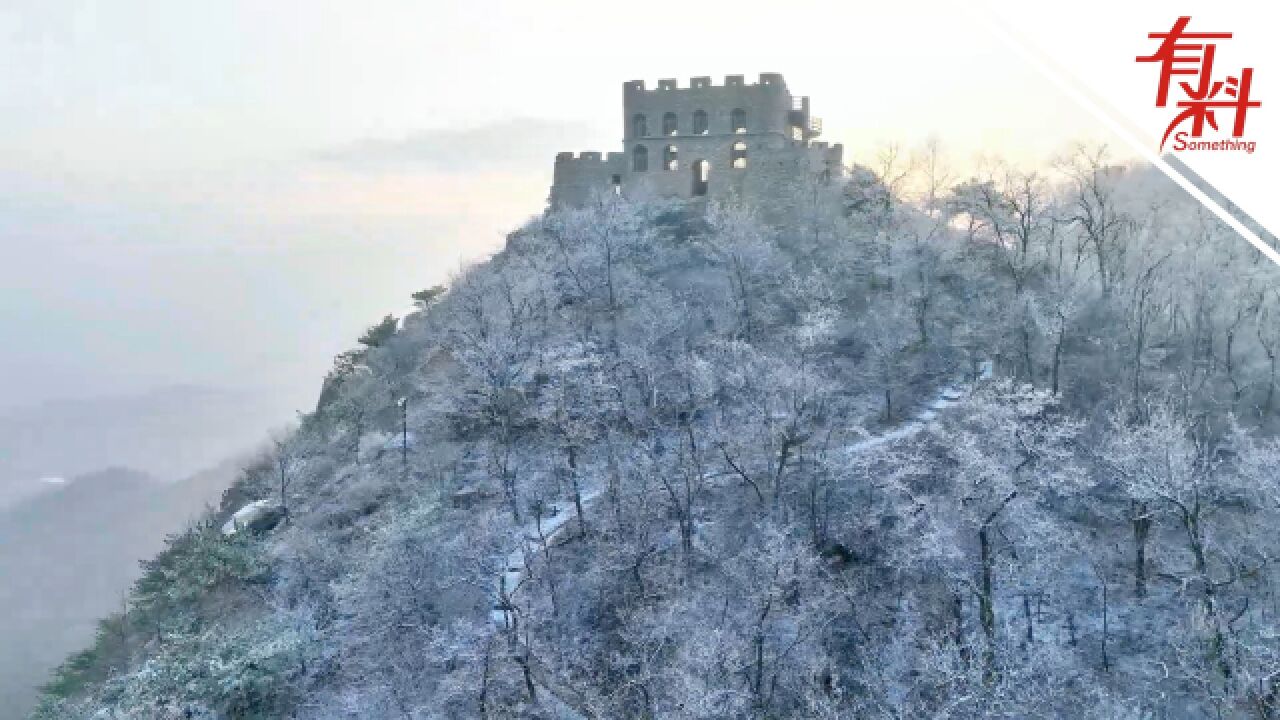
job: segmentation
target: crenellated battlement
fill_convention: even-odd
[[[629,94],[645,93],[654,94],[676,91],[701,90],[719,88],[776,87],[786,89],[784,77],[778,73],[760,73],[756,83],[746,84],[744,75],[725,75],[723,84],[717,85],[711,76],[695,76],[690,78],[686,86],[681,87],[678,80],[674,78],[658,79],[655,89],[647,89],[645,80],[634,80],[623,83],[624,93]]]
[[[842,147],[813,141],[821,133],[820,122],[811,115],[809,97],[791,94],[781,73],[761,73],[750,83],[745,75],[725,75],[721,81],[710,76],[693,76],[684,81],[674,78],[659,78],[652,87],[642,80],[623,82],[622,133],[623,152],[561,152],[556,155],[550,199],[552,206],[579,206],[604,192],[633,198],[742,199],[768,208],[777,206],[778,199],[789,197],[791,185],[814,178],[832,182],[843,175]]]
[[[612,152],[602,153],[598,151],[583,151],[576,153],[568,151],[558,152],[555,158],[555,164],[582,163],[609,163],[620,162],[625,158],[625,154],[620,152]]]
[[[606,187],[619,184],[627,169],[626,157],[624,153],[616,152],[583,151],[578,153],[570,152],[561,152],[556,155],[553,171],[553,200],[563,199],[566,193],[574,197],[578,197],[594,188]]]

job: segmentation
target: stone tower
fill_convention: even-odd
[[[682,89],[674,79],[659,80],[657,88],[649,91],[642,80],[623,84],[623,152],[560,153],[556,156],[550,199],[552,206],[581,205],[597,191],[613,192],[636,198],[660,197],[738,199],[764,206],[785,194],[788,185],[811,178],[831,180],[842,175],[842,147],[813,140],[821,134],[821,121],[811,116],[809,97],[791,95],[781,74],[763,73],[757,83],[747,84],[741,75],[727,76],[723,85],[714,85],[709,77],[695,77]]]

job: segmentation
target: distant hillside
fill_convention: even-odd
[[[165,480],[186,477],[260,443],[268,429],[291,420],[294,410],[274,400],[274,394],[197,386],[173,386],[141,394],[56,401],[27,408],[0,411],[0,508],[48,487],[39,480],[50,477],[69,478],[111,467],[131,467]]]
[[[22,717],[35,699],[35,688],[47,678],[49,670],[68,654],[91,642],[98,618],[118,608],[139,571],[139,561],[155,554],[163,545],[165,536],[179,529],[209,503],[214,503],[233,479],[237,463],[226,463],[177,483],[163,483],[146,474],[128,469],[114,468],[78,477],[0,512],[0,639],[0,720]]]

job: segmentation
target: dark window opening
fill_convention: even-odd
[[[695,196],[705,196],[708,192],[710,163],[703,159],[699,159],[692,164],[693,181],[692,194]]]
[[[746,111],[738,107],[731,112],[731,129],[733,133],[746,133]]]
[[[633,151],[633,171],[638,172],[643,172],[647,171],[648,165],[648,156],[647,147],[643,145],[637,145]]]
[[[696,135],[706,135],[708,132],[708,116],[706,112],[702,110],[697,110],[693,116],[693,121],[692,132]]]
[[[643,137],[647,136],[647,120],[645,114],[637,114],[633,116],[632,125],[632,132],[634,137]]]
[[[747,147],[746,143],[742,141],[738,141],[733,145],[731,153],[731,167],[735,169],[745,169],[747,161]]]
[[[663,134],[667,136],[672,136],[677,134],[678,130],[678,119],[675,113],[668,112],[663,117]]]
[[[678,168],[678,151],[675,145],[667,145],[664,151],[664,166],[667,171],[676,171]]]

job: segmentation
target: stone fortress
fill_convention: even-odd
[[[563,152],[556,155],[550,201],[553,207],[582,205],[598,192],[612,192],[631,198],[737,199],[766,206],[807,182],[837,180],[843,174],[842,145],[814,141],[821,134],[821,120],[811,115],[809,97],[792,95],[780,73],[761,73],[757,83],[747,84],[742,75],[727,75],[723,85],[714,85],[709,77],[694,77],[684,89],[673,79],[659,79],[657,88],[649,91],[642,80],[623,83],[623,152]]]

